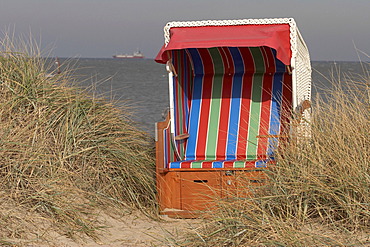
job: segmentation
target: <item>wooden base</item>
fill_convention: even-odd
[[[254,169],[244,170],[219,170],[187,171],[172,171],[169,168],[169,172],[157,174],[157,179],[158,199],[160,207],[160,213],[176,218],[196,218],[205,213],[214,210],[217,206],[217,200],[237,197],[242,198],[248,197],[250,193],[249,188],[259,186],[264,183],[265,175],[263,171]]]

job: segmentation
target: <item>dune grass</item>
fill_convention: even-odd
[[[0,65],[0,244],[16,239],[47,239],[48,232],[55,231],[72,238],[87,236],[97,238],[96,231],[103,226],[97,220],[97,214],[101,211],[117,208],[123,211],[137,208],[150,213],[155,211],[155,193],[153,147],[152,141],[147,134],[140,131],[130,119],[130,109],[113,107],[112,103],[78,88],[74,79],[68,71],[60,74],[55,73],[49,74],[50,68],[46,67],[38,49],[30,46],[24,42],[17,42],[5,37],[1,44]]]
[[[192,236],[188,237],[184,245],[201,246],[350,246],[361,246],[370,243],[370,111],[370,77],[362,77],[357,80],[347,76],[342,81],[333,81],[331,89],[325,92],[325,100],[318,95],[315,99],[312,111],[312,118],[310,122],[311,132],[311,138],[300,137],[287,143],[280,151],[277,166],[266,171],[268,182],[258,190],[254,189],[251,198],[234,198],[233,200],[219,201],[219,210]]]

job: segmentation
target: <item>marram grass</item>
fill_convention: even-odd
[[[96,237],[96,230],[103,226],[97,220],[96,213],[111,208],[126,210],[137,208],[147,212],[154,212],[155,206],[154,157],[150,138],[138,129],[129,118],[129,109],[117,109],[111,103],[87,93],[73,85],[76,81],[67,73],[48,75],[48,69],[38,52],[30,51],[27,45],[17,45],[4,38],[0,55],[0,245],[15,239],[47,239],[48,231],[56,231],[71,238],[84,236]]]
[[[276,167],[269,169],[267,173],[268,182],[258,190],[254,189],[251,198],[236,198],[225,201],[219,200],[219,210],[192,236],[188,236],[187,240],[179,244],[195,246],[361,246],[370,244],[370,83],[370,77],[363,77],[357,80],[347,76],[345,80],[333,81],[331,89],[325,92],[325,100],[318,96],[315,99],[312,111],[312,118],[310,122],[311,132],[311,138],[301,137],[286,144],[281,148]]]

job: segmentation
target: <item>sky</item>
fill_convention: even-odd
[[[66,57],[95,57],[108,58],[117,53],[131,53],[139,48],[147,58],[154,58],[164,43],[163,28],[168,21],[214,20],[235,19],[289,17],[293,17],[309,49],[311,60],[316,61],[369,61],[370,51],[370,0],[211,0],[0,0],[0,39],[4,34],[14,33],[16,37],[23,35],[27,37],[31,35],[37,42],[42,50],[47,51],[51,56]]]

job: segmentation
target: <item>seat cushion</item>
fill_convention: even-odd
[[[169,164],[169,168],[205,168],[203,169],[212,168],[261,168],[265,167],[269,164],[274,163],[274,159],[252,160],[239,160],[235,159],[233,160],[187,160],[172,162]]]

